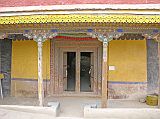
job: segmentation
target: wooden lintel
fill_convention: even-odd
[[[102,69],[102,95],[101,106],[102,108],[106,108],[107,106],[107,100],[108,96],[107,91],[107,87],[108,73],[108,44],[103,43],[103,54]]]

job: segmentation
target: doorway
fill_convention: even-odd
[[[53,54],[54,62],[53,67],[54,65],[54,70],[51,70],[53,75],[54,75],[52,80],[53,93],[64,96],[94,96],[101,95],[101,56],[102,46],[101,42],[97,41],[98,40],[88,41],[69,41],[60,39],[53,42],[54,46]]]
[[[80,55],[80,91],[83,92],[91,92],[93,91],[92,86],[93,88],[93,83],[91,83],[93,79],[93,71],[94,67],[93,62],[94,61],[93,56],[94,53],[92,52],[81,52]]]
[[[63,52],[63,73],[64,87],[64,91],[75,91],[76,83],[76,52]]]
[[[61,52],[62,55],[63,53],[63,59],[62,57],[63,63],[63,83],[64,91],[81,92],[93,92],[94,82],[93,84],[94,76],[94,51],[89,51],[91,52],[85,51],[80,51],[75,49],[75,51],[66,51],[66,49],[63,49]]]

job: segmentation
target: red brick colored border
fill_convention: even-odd
[[[53,5],[61,5],[76,4],[159,4],[160,2],[160,0],[20,0],[22,1],[16,0],[0,0],[0,7],[13,7],[28,6],[38,6]]]

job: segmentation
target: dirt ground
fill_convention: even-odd
[[[47,99],[46,97],[44,103],[46,107],[47,105],[47,103],[50,102],[60,102],[60,113],[59,117],[71,117],[82,118],[83,116],[83,109],[85,105],[92,104],[98,104],[96,105],[100,106],[100,98],[91,98],[73,97],[48,97]],[[156,108],[158,107],[150,106],[149,106],[144,103],[140,103],[139,101],[134,100],[121,100],[115,99],[117,100],[108,100],[108,107],[111,108]],[[34,98],[29,98],[11,97],[7,97],[2,100],[0,98],[0,105],[23,105],[34,106],[38,106],[38,99]],[[36,118],[36,115],[35,116]]]

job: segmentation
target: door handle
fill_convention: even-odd
[[[89,70],[89,74],[91,74],[91,67]]]
[[[94,66],[90,66],[89,73],[90,74],[91,74],[92,68]]]
[[[67,73],[67,68],[65,72],[66,74],[66,78],[68,74]]]

